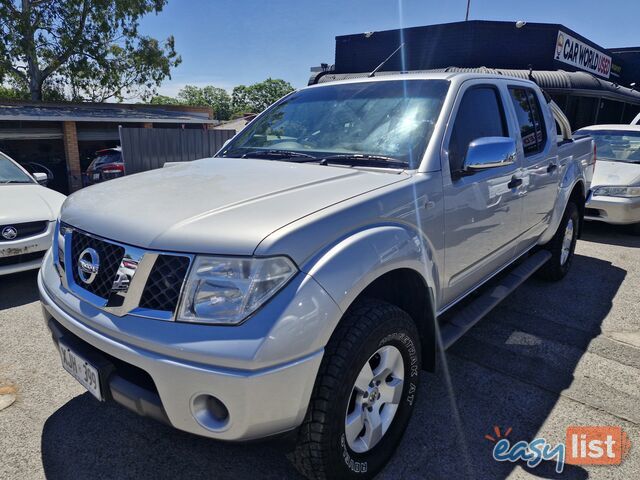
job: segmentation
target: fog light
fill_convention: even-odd
[[[193,398],[191,407],[193,415],[200,425],[210,430],[219,431],[223,430],[229,425],[229,412],[224,403],[214,396],[207,394],[200,394]]]

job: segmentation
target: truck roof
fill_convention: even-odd
[[[490,79],[503,80],[507,79],[520,82],[528,82],[535,86],[535,83],[522,78],[494,73],[462,72],[413,72],[388,74],[384,72],[380,72],[373,77],[368,77],[366,73],[345,74],[345,78],[311,85],[304,88],[312,88],[324,85],[331,85],[349,83],[359,83],[377,81],[418,80],[446,80],[460,82],[460,83],[468,80],[481,78]]]

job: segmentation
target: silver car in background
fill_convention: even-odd
[[[640,233],[640,125],[595,125],[578,130],[575,135],[591,135],[595,141],[597,149],[597,161],[591,185],[591,192],[586,204],[585,219],[601,221],[612,224],[627,225],[632,225],[635,233]]]

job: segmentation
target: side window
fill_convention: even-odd
[[[472,87],[465,92],[456,115],[449,144],[449,159],[451,172],[462,170],[469,144],[478,138],[494,136],[503,137],[508,136],[503,106],[497,89],[491,86]]]
[[[520,131],[525,156],[537,154],[543,150],[546,140],[546,133],[539,103],[537,97],[531,89],[510,87],[509,91],[516,114]]]

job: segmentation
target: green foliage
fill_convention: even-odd
[[[17,100],[30,100],[30,93],[26,89],[13,85],[0,85],[0,99]],[[63,91],[55,84],[53,85],[45,85],[42,93],[43,95],[43,100],[51,102],[62,102],[68,100]]]
[[[16,89],[18,88],[0,85],[0,99],[21,100],[26,100],[29,98],[29,94],[27,91]]]
[[[151,98],[149,102],[150,104],[159,105],[182,105],[182,102],[176,98],[168,96],[162,95],[156,95]]]
[[[175,50],[174,39],[170,37],[163,42],[138,34],[139,19],[148,13],[160,13],[167,0],[0,0],[0,80],[8,80],[18,85],[19,89],[28,91],[31,99],[41,101],[47,88],[59,92],[69,92],[72,100],[104,101],[108,99],[120,100],[133,96],[150,97],[160,84],[181,61]]]
[[[294,90],[290,83],[280,79],[270,79],[248,86],[241,85],[234,88],[231,96],[225,89],[212,86],[199,87],[188,85],[178,92],[177,98],[159,95],[152,98],[149,103],[155,104],[201,106],[207,106],[212,108],[216,119],[221,120],[227,120],[240,116],[244,113],[259,113],[280,98]]]
[[[187,85],[178,93],[178,98],[184,105],[203,106],[210,106],[213,110],[216,118],[220,120],[227,120],[231,117],[232,109],[231,97],[224,89],[212,86],[207,86],[200,88],[195,86]]]
[[[258,113],[262,111],[279,99],[294,90],[291,84],[281,79],[276,79],[268,78],[267,80],[249,86],[239,85],[234,88],[232,94],[233,109],[235,113],[245,112]]]

